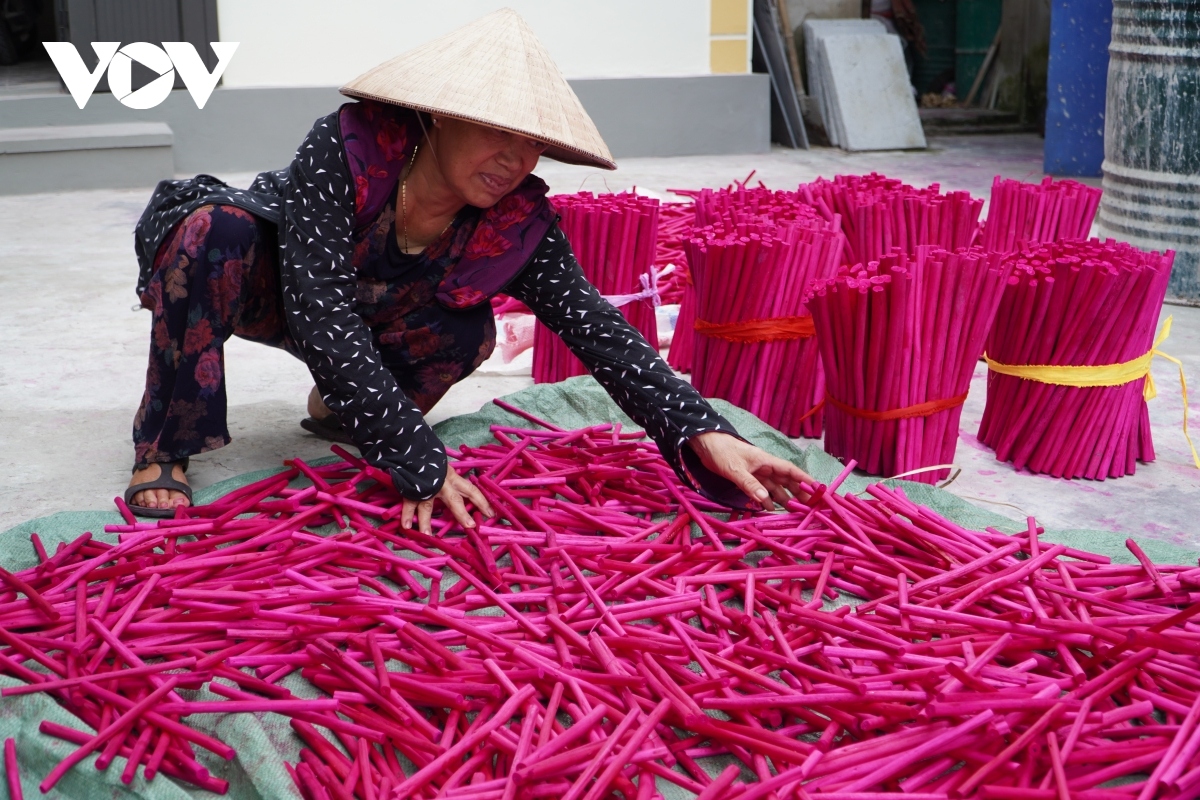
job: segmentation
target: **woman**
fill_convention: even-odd
[[[168,516],[191,499],[184,475],[188,456],[227,444],[222,345],[232,334],[285,349],[305,360],[316,382],[308,426],[350,438],[368,462],[388,471],[403,497],[402,524],[428,530],[434,498],[440,500],[465,527],[473,526],[466,502],[490,515],[487,502],[474,486],[447,468],[445,449],[422,418],[452,384],[468,375],[493,352],[495,329],[489,299],[502,290],[524,302],[567,343],[626,413],[646,429],[679,474],[705,493],[730,505],[769,508],[799,490],[803,471],[750,445],[666,364],[585,279],[546,199],[547,186],[531,172],[541,156],[615,169],[597,130],[532,33],[516,13],[505,9],[386,63],[341,89],[359,100],[316,122],[287,170],[260,174],[249,190],[235,190],[209,176],[161,183],[137,227],[140,298],[154,313],[146,391],[134,423],[136,462],[126,499],[138,514]]]

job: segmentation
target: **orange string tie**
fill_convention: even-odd
[[[956,397],[930,401],[902,408],[883,411],[876,411],[861,409],[848,405],[836,399],[830,394],[826,392],[826,400],[833,406],[846,414],[871,421],[880,422],[910,418],[925,417],[962,405],[968,396],[966,392]]]
[[[822,399],[812,408],[797,420],[797,424],[804,422],[807,419],[823,409],[826,401]]]
[[[694,328],[697,333],[710,338],[716,338],[735,343],[758,343],[772,341],[809,338],[817,335],[813,319],[810,315],[750,320],[720,324],[697,319],[694,324]]]

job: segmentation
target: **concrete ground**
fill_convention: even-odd
[[[57,511],[108,508],[127,483],[132,455],[129,427],[142,391],[150,315],[136,308],[132,229],[152,189],[0,197],[0,532],[20,522]],[[1200,547],[1200,528],[1193,517],[1200,509],[1200,471],[1193,466],[1181,431],[1182,401],[1176,368],[1159,359],[1154,366],[1160,397],[1150,405],[1159,460],[1139,467],[1136,476],[1103,482],[1068,482],[1017,473],[998,461],[974,437],[983,408],[983,370],[978,372],[964,411],[958,462],[963,472],[948,490],[1014,519],[1034,515],[1051,527],[1104,529]],[[545,162],[537,171],[557,192],[622,190],[634,186],[667,196],[668,189],[725,185],[752,172],[772,188],[787,188],[819,176],[876,171],[919,185],[933,182],[986,197],[994,175],[1030,180],[1041,179],[1042,143],[1035,135],[934,138],[926,151],[849,154],[829,147],[746,156],[627,159],[612,173]],[[244,472],[274,466],[287,457],[315,458],[327,453],[326,445],[298,428],[310,382],[304,365],[283,353],[233,339],[226,350],[232,445],[194,459],[190,479],[201,487]],[[431,422],[477,409],[493,397],[528,386],[532,381],[496,360],[453,389],[430,415]],[[1176,320],[1167,351],[1182,359],[1189,377],[1196,378],[1200,360],[1200,308],[1166,307]],[[252,175],[227,175],[229,182],[245,186]]]

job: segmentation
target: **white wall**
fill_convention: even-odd
[[[509,5],[525,18],[567,78],[709,75],[709,0],[394,0],[217,0],[220,39],[241,43],[224,76],[224,86],[338,86],[381,62],[499,8]]]

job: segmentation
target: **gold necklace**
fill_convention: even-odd
[[[415,168],[415,166],[419,145],[416,145],[404,175],[401,182],[401,221],[403,241],[403,248],[402,252],[409,255],[409,243],[407,233],[407,222],[406,215],[407,209],[406,190],[407,178]],[[453,223],[454,217],[451,219],[439,233],[435,241],[442,236]]]
[[[407,233],[406,208],[407,207],[406,194],[406,188],[407,178],[415,167],[416,158],[419,148],[419,144],[414,147],[413,154],[401,183],[401,216],[403,239],[404,241],[403,252],[408,255],[409,247],[409,243]]]

